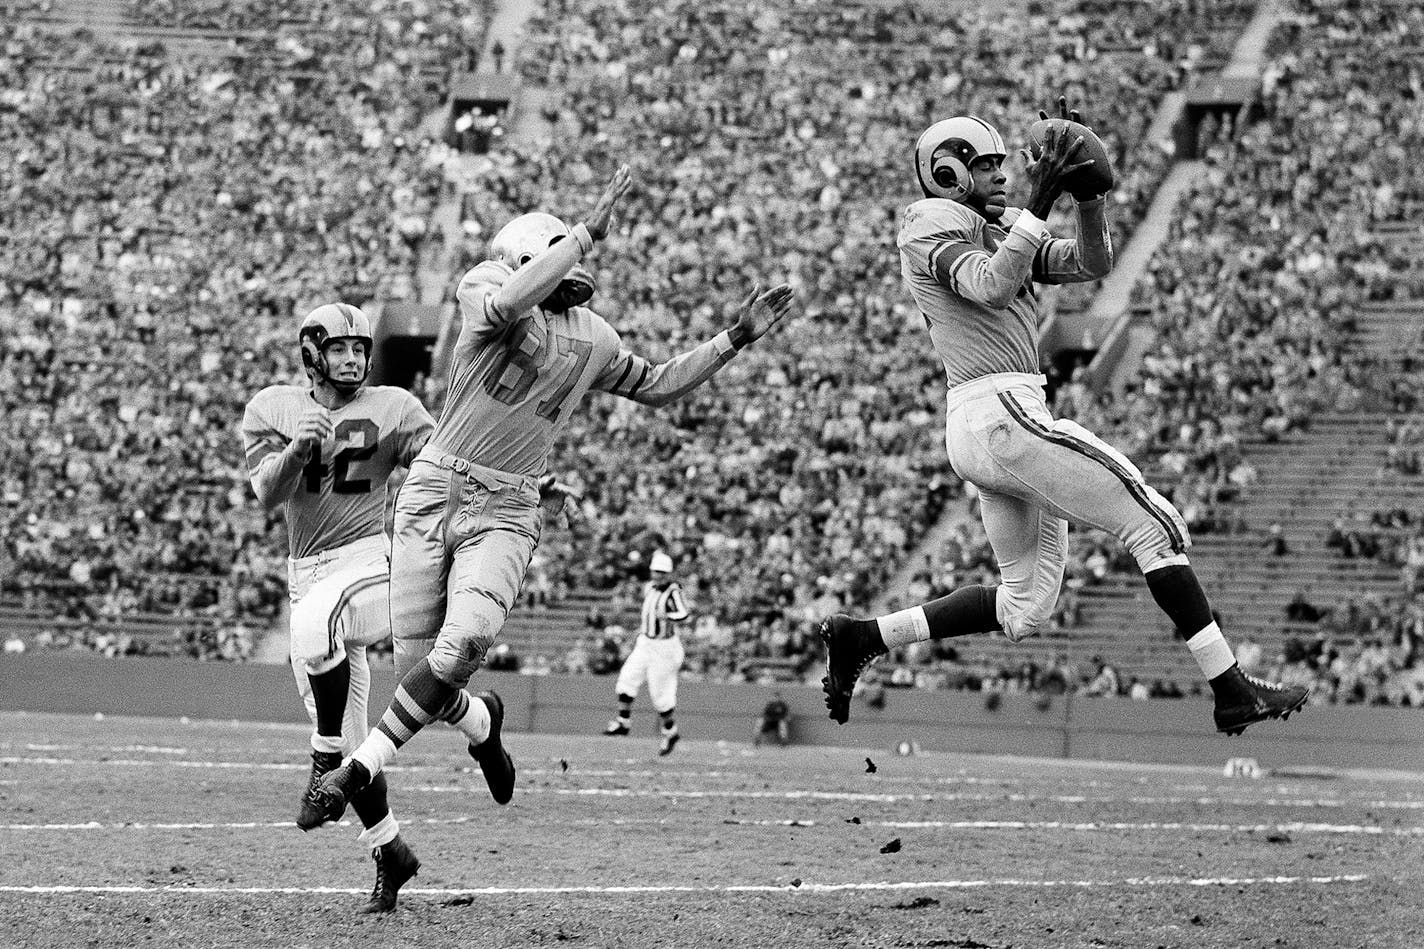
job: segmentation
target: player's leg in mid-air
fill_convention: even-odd
[[[388,597],[389,579],[384,537],[358,542],[373,549],[355,558],[366,562],[341,569],[315,582],[293,606],[291,618],[291,659],[298,690],[314,726],[311,738],[313,766],[301,807],[304,811],[311,791],[325,774],[339,766],[343,757],[358,747],[368,733],[367,711],[371,679],[366,647],[389,636]],[[420,862],[401,836],[399,825],[389,810],[385,779],[373,783],[350,801],[364,828],[357,839],[376,861],[377,879],[370,898],[361,912],[389,912],[395,908],[400,887],[417,872]],[[302,588],[301,565],[293,565],[293,590]],[[298,825],[304,826],[304,815],[299,812]]]
[[[1122,455],[1072,421],[1053,419],[1035,388],[988,385],[978,395],[950,408],[947,430],[951,462],[957,472],[984,490],[1026,501],[1048,515],[1108,531],[1123,541],[1139,564],[1155,601],[1175,625],[1212,689],[1215,701],[1214,718],[1218,731],[1236,735],[1251,723],[1287,716],[1305,703],[1309,689],[1277,685],[1243,673],[1212,615],[1210,604],[1184,552],[1190,543],[1184,522],[1173,506],[1145,482],[1137,468]],[[833,716],[843,721],[855,675],[862,665],[879,652],[915,641],[980,631],[989,622],[987,588],[967,587],[928,607],[918,607],[866,624],[834,617],[822,625],[836,662],[827,677],[827,700]],[[995,619],[1013,639],[1032,634],[1049,615],[1058,587],[1013,591],[1006,572],[1005,583],[994,596]],[[993,524],[990,519],[1011,509],[997,503],[985,517],[986,531],[1000,561],[1014,556],[1012,535],[1032,536],[1034,529],[1029,519],[1013,527],[1014,515]],[[974,609],[950,611],[947,601],[962,596]],[[1039,530],[1038,544],[1051,543],[1051,531]]]
[[[417,461],[400,492],[393,542],[391,612],[400,685],[379,724],[345,764],[325,777],[314,793],[326,819],[394,759],[400,748],[425,726],[439,719],[461,730],[496,802],[503,804],[511,800],[515,778],[514,763],[502,743],[503,703],[492,691],[472,697],[463,688],[482,663],[516,598],[540,530],[537,483],[486,469],[454,475],[433,463]]]

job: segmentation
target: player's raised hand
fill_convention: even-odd
[[[595,240],[603,240],[608,234],[612,218],[612,212],[617,202],[628,189],[631,183],[631,173],[627,164],[622,164],[618,169],[609,182],[591,214],[584,222],[589,234]]]
[[[794,299],[794,292],[788,284],[781,284],[763,293],[759,286],[755,287],[741,303],[736,323],[731,332],[734,341],[739,347],[755,341],[760,338],[777,325],[789,312]]]
[[[305,411],[298,420],[293,443],[299,452],[309,458],[314,451],[319,450],[321,444],[325,439],[333,437],[335,429],[328,410],[321,406],[315,405]]]
[[[1026,174],[1031,184],[1031,192],[1025,208],[1041,220],[1046,219],[1054,203],[1064,190],[1065,180],[1075,172],[1095,164],[1093,159],[1079,161],[1077,157],[1085,144],[1082,135],[1072,136],[1051,125],[1045,132],[1041,152],[1036,160],[1028,150],[1020,150],[1026,165]]]
[[[1059,118],[1083,124],[1079,110],[1075,109],[1070,110],[1067,101],[1066,96],[1059,96]],[[1040,109],[1039,114],[1041,120],[1047,120],[1050,118],[1046,111]]]

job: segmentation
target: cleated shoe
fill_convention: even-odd
[[[376,881],[368,903],[357,912],[361,914],[388,913],[395,909],[401,886],[417,874],[421,862],[400,836],[396,836],[391,842],[373,850],[372,855],[376,865]]]
[[[1245,673],[1238,666],[1234,666],[1211,683],[1215,694],[1214,718],[1217,730],[1229,736],[1239,735],[1251,724],[1274,718],[1286,719],[1305,704],[1311,689],[1305,686],[1288,686],[1267,681]]]
[[[502,725],[504,717],[504,706],[499,696],[490,690],[476,694],[475,698],[485,703],[489,710],[490,718],[490,731],[486,739],[478,745],[468,745],[469,754],[478,763],[494,800],[499,804],[507,804],[512,798],[516,777],[515,764],[501,742]]]
[[[308,800],[324,776],[341,765],[342,755],[338,752],[324,752],[313,750],[311,754],[312,764],[308,785],[302,797],[296,822],[298,826],[303,826],[304,821],[309,821],[315,819],[313,814],[309,811]]]
[[[680,739],[680,734],[677,728],[675,726],[670,730],[662,731],[660,745],[658,753],[659,756],[667,756],[672,752]]]
[[[349,800],[370,783],[371,777],[365,766],[353,759],[326,774],[316,786],[310,790],[303,799],[296,825],[304,831],[314,829],[327,822],[339,820]]]
[[[627,736],[630,732],[630,728],[627,722],[619,718],[615,718],[608,723],[602,734],[606,736]]]
[[[849,716],[849,705],[856,680],[867,665],[886,651],[875,624],[857,620],[842,614],[836,614],[823,620],[820,627],[820,637],[827,647],[827,674],[821,681],[830,718],[840,724],[845,724]]]

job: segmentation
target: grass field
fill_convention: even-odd
[[[902,757],[883,749],[766,748],[685,740],[668,759],[657,759],[651,717],[637,718],[634,738],[509,735],[521,774],[513,804],[494,806],[453,732],[419,736],[391,774],[393,806],[424,866],[391,917],[357,917],[374,873],[349,824],[302,835],[290,822],[306,775],[305,728],[289,726],[6,713],[0,726],[0,945],[7,947],[503,947],[530,946],[635,947],[1080,947],[1421,947],[1424,939],[1424,778],[1390,774],[1226,779],[1219,770],[933,754]]]

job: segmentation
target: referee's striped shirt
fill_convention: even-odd
[[[650,582],[645,587],[645,592],[641,613],[641,625],[640,634],[651,639],[671,639],[677,635],[677,623],[687,619],[690,614],[679,584],[674,581],[662,590]]]

